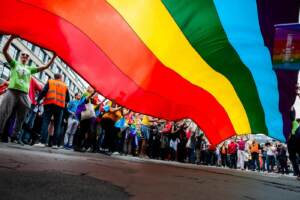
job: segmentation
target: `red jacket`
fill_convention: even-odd
[[[238,146],[235,142],[231,142],[228,146],[228,154],[233,154],[237,153],[237,150]]]

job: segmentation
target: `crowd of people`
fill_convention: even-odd
[[[300,130],[298,121],[293,116],[292,123],[293,129],[287,145],[273,140],[260,144],[254,140],[250,140],[247,136],[241,136],[230,139],[217,146],[211,145],[199,127],[190,120],[168,121],[133,112],[116,104],[116,102],[106,99],[100,100],[99,96],[91,86],[82,94],[75,94],[75,98],[71,100],[67,87],[61,74],[55,74],[53,79],[48,80],[47,84],[42,87],[31,75],[46,69],[54,62],[55,54],[47,65],[38,68],[26,65],[30,55],[25,53],[21,54],[20,62],[12,59],[8,52],[9,44],[16,37],[12,36],[4,46],[3,53],[11,68],[10,80],[0,86],[1,95],[0,106],[0,134],[2,142],[15,142],[22,145],[26,144],[46,147],[71,149],[75,151],[138,156],[147,158],[224,167],[236,169],[284,173],[293,172],[295,176],[300,177],[299,168],[299,140]]]

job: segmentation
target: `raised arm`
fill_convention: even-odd
[[[53,57],[52,58],[47,65],[43,66],[37,68],[38,72],[40,72],[50,67],[53,63],[56,57],[56,55],[57,54],[53,53]]]
[[[112,112],[115,112],[122,109],[123,108],[118,106],[114,108],[110,108],[111,113]]]
[[[11,63],[13,59],[9,54],[8,51],[10,45],[13,39],[17,38],[15,37],[17,36],[14,35],[10,36],[10,37],[4,46],[3,51],[4,56],[9,64],[10,63]]]
[[[96,91],[93,92],[93,93],[86,97],[87,102],[88,101],[92,98],[93,98],[94,95],[96,95]]]

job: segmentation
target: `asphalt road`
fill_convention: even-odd
[[[219,199],[223,200],[228,199],[238,199],[253,200],[266,199],[277,200],[300,199],[300,182],[294,178],[275,174],[271,175],[252,172],[244,172],[233,170],[184,164],[180,164],[172,162],[150,161],[129,157],[111,157],[99,154],[80,153],[64,150],[56,150],[44,148],[14,145],[12,144],[0,144],[0,199],[7,200],[40,199],[45,200],[62,199],[66,200],[115,199],[182,199],[186,200],[191,199]]]

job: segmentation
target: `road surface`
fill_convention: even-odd
[[[237,199],[254,200],[267,199],[276,200],[289,199],[300,200],[300,182],[294,178],[275,174],[269,175],[253,172],[242,172],[242,171],[175,163],[176,162],[149,161],[132,157],[118,156],[112,157],[100,154],[80,153],[61,149],[57,150],[53,149],[37,147],[23,146],[12,144],[6,144],[0,143],[0,199],[9,200],[37,199],[38,200],[69,199],[73,200],[114,199],[182,199],[186,200],[191,199],[219,199],[223,200],[228,199]]]

